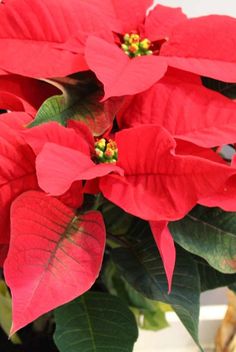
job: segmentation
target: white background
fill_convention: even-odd
[[[185,13],[190,17],[194,17],[203,15],[208,14],[223,14],[232,16],[236,18],[236,0],[155,0],[155,3],[174,7],[182,7]]]

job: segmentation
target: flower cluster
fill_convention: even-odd
[[[228,275],[225,284],[235,282],[236,262],[236,238],[227,238],[227,231],[234,229],[233,221],[226,221],[236,210],[236,161],[235,157],[236,127],[234,94],[232,82],[236,82],[236,19],[217,15],[188,19],[179,8],[171,8],[158,5],[148,12],[152,2],[148,0],[90,0],[86,1],[78,0],[13,0],[0,3],[0,108],[5,112],[0,115],[0,202],[1,206],[0,229],[0,260],[6,282],[12,293],[13,313],[12,334],[45,313],[71,301],[100,285],[109,293],[120,295],[111,282],[118,271],[122,276],[122,284],[149,299],[167,302],[175,310],[197,343],[197,310],[201,287],[214,288],[201,282],[201,265],[211,269]],[[226,97],[215,89],[214,82],[220,82],[230,92]],[[136,337],[126,343],[125,350],[131,351]],[[116,273],[108,280],[108,273],[111,266]],[[61,352],[65,351],[58,339],[57,345]],[[217,219],[203,214],[215,214],[217,208]],[[157,248],[150,250],[153,239]],[[111,346],[105,339],[103,345]]]

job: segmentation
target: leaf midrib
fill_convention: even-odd
[[[193,216],[193,215],[188,214],[185,216],[191,219],[191,220],[199,223],[204,225],[204,226],[212,228],[213,230],[217,232],[217,233],[222,232],[230,236],[231,237],[233,237],[236,241],[236,234],[232,233],[233,232],[228,232],[228,230],[224,230],[213,225],[199,218]]]
[[[82,294],[81,299],[84,306],[84,311],[88,325],[89,335],[90,333],[92,346],[94,352],[96,352],[97,351],[95,343],[94,336],[92,328],[92,324],[90,318],[88,310],[84,296]]]

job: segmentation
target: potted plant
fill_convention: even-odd
[[[148,12],[153,1],[49,0],[10,0],[0,3],[0,108],[5,111],[0,116],[0,200],[1,206],[0,259],[3,268],[1,286],[2,326],[15,342],[24,344],[19,347],[6,342],[8,351],[37,350],[45,343],[45,350],[65,352],[78,351],[82,352],[131,351],[138,336],[138,326],[151,329],[165,327],[165,309],[173,309],[199,348],[203,350],[198,336],[199,296],[205,290],[228,285],[234,290],[236,279],[236,210],[235,123],[236,39],[236,18],[215,15],[190,19],[180,9],[158,5]],[[13,308],[11,329],[10,302]]]

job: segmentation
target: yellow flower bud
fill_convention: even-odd
[[[149,39],[146,38],[144,39],[140,42],[140,47],[143,49],[148,50],[150,47],[151,43]]]
[[[139,50],[139,46],[136,44],[131,44],[129,48],[129,52],[131,53],[135,53]]]
[[[124,51],[128,51],[129,49],[129,48],[127,44],[122,44],[121,47]]]
[[[130,36],[127,32],[123,37],[125,43],[128,43],[130,38]]]
[[[140,36],[137,34],[131,34],[130,37],[129,41],[131,45],[132,43],[136,44],[134,43],[139,43],[140,40]]]
[[[101,150],[104,151],[106,147],[106,140],[103,138],[102,138],[96,142],[95,146]]]

